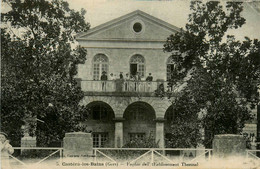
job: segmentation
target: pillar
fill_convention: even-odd
[[[115,141],[114,139],[115,144],[115,148],[119,148],[123,146],[123,124],[124,118],[116,118],[114,119],[115,123]]]
[[[156,142],[160,143],[159,144],[159,148],[164,148],[164,123],[165,119],[163,118],[157,118],[155,119],[156,123]]]
[[[246,142],[245,138],[241,135],[227,134],[223,134],[221,135],[215,135],[213,141],[213,156],[218,158],[222,158],[233,157],[245,156],[246,152]]]
[[[63,140],[64,156],[65,157],[86,157],[93,154],[93,142],[92,138],[91,133],[77,132],[73,132],[69,133],[65,133],[65,136]]]

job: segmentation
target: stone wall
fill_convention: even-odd
[[[155,117],[158,118],[164,118],[166,111],[169,107],[170,107],[171,103],[167,98],[153,97],[139,97],[141,98],[135,97],[126,97],[106,96],[85,96],[83,100],[81,102],[82,105],[89,105],[90,103],[100,101],[105,103],[109,105],[112,109],[115,115],[115,117],[123,118],[124,113],[128,106],[134,103],[139,102],[143,102],[151,106],[155,113]]]

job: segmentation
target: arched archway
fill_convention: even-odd
[[[155,130],[156,124],[154,120],[155,120],[156,116],[155,117],[155,112],[152,106],[147,103],[138,101],[131,104],[127,107],[125,111],[123,116],[125,120],[124,121],[123,129],[124,133],[124,144],[135,139],[143,139],[147,137],[151,136],[155,138]]]
[[[88,130],[92,132],[93,140],[93,146],[96,147],[113,147],[114,139],[114,134],[115,128],[113,119],[115,118],[115,115],[113,110],[110,105],[104,102],[99,101],[95,101],[88,104],[87,107],[88,110],[85,122],[87,130]]]

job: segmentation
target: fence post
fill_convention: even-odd
[[[62,163],[62,157],[63,159],[62,154],[62,149],[60,149],[60,157],[59,162],[61,166]]]
[[[96,162],[96,159],[97,153],[96,149],[94,149],[94,162]]]
[[[155,162],[154,161],[154,150],[152,148],[151,153],[151,163]]]

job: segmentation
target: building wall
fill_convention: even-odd
[[[151,106],[154,110],[155,114],[155,118],[164,118],[166,110],[170,107],[171,103],[169,99],[165,98],[155,97],[140,97],[140,98],[135,96],[131,97],[126,97],[108,96],[85,96],[83,100],[81,102],[82,105],[86,105],[86,106],[93,102],[97,101],[101,101],[109,105],[112,109],[115,115],[115,118],[124,118],[124,113],[126,109],[129,105],[134,103],[137,102],[143,102]]]
[[[86,50],[88,50],[88,52],[87,59],[84,65],[80,65],[78,71],[78,77],[84,80],[93,80],[93,57],[98,54],[104,54],[108,57],[109,61],[109,63],[108,74],[112,73],[117,75],[118,77],[120,72],[123,72],[124,77],[126,75],[125,74],[130,72],[130,59],[133,55],[138,54],[142,55],[145,59],[145,76],[146,78],[150,72],[153,76],[153,80],[156,81],[156,79],[161,79],[166,80],[166,62],[169,56],[169,54],[162,51],[162,49],[113,49],[95,48],[91,48]]]
[[[170,105],[170,101],[166,98],[152,97],[128,97],[106,96],[85,96],[81,103],[81,104],[86,106],[90,105],[94,102],[101,102],[106,104],[110,106],[113,110],[115,119],[121,119],[122,128],[123,132],[121,146],[125,145],[129,140],[129,133],[144,133],[146,137],[151,136],[154,138],[158,137],[158,133],[161,135],[159,139],[162,140],[161,147],[165,144],[163,138],[164,134],[163,128],[159,129],[159,133],[156,127],[158,125],[156,121],[158,119],[164,119],[165,113]],[[96,133],[99,132],[109,132],[109,140],[108,147],[114,147],[115,141],[119,139],[115,135],[119,130],[115,128],[116,122],[118,120],[113,120],[106,122],[95,120],[87,120],[84,122],[87,126],[86,129]],[[133,116],[128,111],[131,106],[135,106],[137,103],[146,107],[145,112],[145,117],[141,120],[134,120],[130,117]]]

